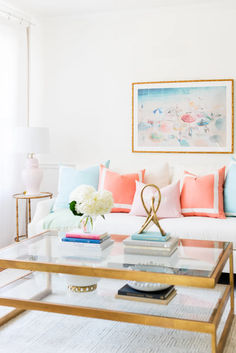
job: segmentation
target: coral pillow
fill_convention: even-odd
[[[130,212],[136,188],[135,183],[136,180],[143,181],[145,172],[145,169],[137,173],[120,175],[120,174],[110,170],[102,165],[100,165],[99,189],[100,190],[107,190],[111,192],[113,196],[114,206],[110,212],[126,212],[126,213]]]
[[[157,216],[160,218],[175,218],[182,217],[181,213],[180,198],[180,181],[169,185],[160,189],[161,193],[161,201],[160,206],[157,212]],[[141,199],[141,194],[142,188],[146,185],[142,183],[137,181],[136,182],[136,190],[135,194],[134,199],[130,213],[131,215],[142,216],[147,216],[146,212],[143,206]],[[156,189],[151,187],[144,190],[143,196],[146,206],[149,210],[151,201],[152,196],[157,196],[157,201],[159,195]]]
[[[225,172],[225,166],[216,172],[208,175],[202,176],[197,176],[191,173],[185,172],[181,194],[181,199],[182,214],[185,216],[205,216],[215,218],[225,218],[223,203],[223,188]]]

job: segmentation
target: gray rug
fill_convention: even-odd
[[[204,353],[211,352],[211,340],[210,335],[152,327],[93,319],[83,318],[43,312],[31,311],[22,314],[2,327],[0,330],[0,353],[109,353],[185,353]],[[235,353],[236,349],[236,319],[234,319],[224,353]]]

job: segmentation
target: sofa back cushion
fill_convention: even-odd
[[[178,182],[171,184],[160,189],[161,193],[161,201],[160,206],[157,212],[157,216],[160,218],[175,218],[182,217],[181,211],[180,200],[180,180]],[[140,182],[136,181],[136,190],[132,206],[130,213],[131,215],[142,216],[147,216],[146,212],[143,206],[141,199],[141,192],[145,184]],[[143,198],[145,203],[148,210],[150,209],[152,196],[157,197],[158,202],[159,194],[155,188],[150,187],[145,189],[143,193]]]
[[[223,200],[223,190],[225,171],[225,166],[214,173],[203,176],[199,176],[192,174],[188,172],[185,172],[181,194],[181,202],[182,214],[185,216],[203,216],[217,218],[225,218]]]
[[[160,164],[162,163],[156,163],[150,168],[146,168],[146,170],[144,178],[144,183],[147,184],[154,184],[158,186],[160,188],[164,187],[170,184],[170,169],[168,163]]]
[[[135,181],[139,181],[143,182],[144,178],[145,170],[142,170],[136,173],[126,174],[122,175],[107,168],[102,165],[100,167],[99,190],[107,190],[111,192],[113,196],[114,206],[110,212],[126,212],[126,213],[130,212],[136,188]]]
[[[99,177],[99,171],[100,165],[95,165],[81,170],[71,167],[61,166],[59,169],[58,194],[54,204],[53,211],[60,209],[64,209],[69,207],[69,196],[72,191],[77,187],[83,184],[89,185],[93,186],[96,190],[98,189]],[[105,162],[105,165],[108,169],[110,162],[109,160]]]
[[[226,216],[236,216],[236,160],[233,158],[228,168],[227,167],[227,172],[225,181],[224,190],[224,207]]]

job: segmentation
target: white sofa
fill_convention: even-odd
[[[171,233],[172,236],[183,238],[198,239],[233,242],[234,254],[234,273],[236,273],[236,217],[228,217],[225,219],[221,219],[205,217],[184,217],[180,218],[161,219],[160,223],[164,230]],[[107,215],[105,221],[100,216],[96,224],[96,229],[104,231],[105,230],[112,234],[117,234],[128,235],[133,233],[138,230],[143,223],[145,219],[144,217],[134,216],[124,213],[112,213]],[[31,236],[45,231],[44,226],[43,228],[45,218],[49,213],[55,199],[41,201],[37,204],[37,208],[31,223],[29,225],[29,235]],[[228,263],[223,271],[228,272]]]

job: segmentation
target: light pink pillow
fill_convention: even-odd
[[[160,218],[177,218],[182,217],[181,211],[180,200],[180,181],[169,185],[160,189],[161,193],[161,203],[159,208],[156,215]],[[131,215],[142,216],[147,216],[146,212],[143,206],[141,199],[141,191],[145,184],[140,182],[136,181],[136,190],[133,202],[130,213]],[[149,210],[150,207],[152,195],[157,196],[158,201],[158,193],[156,189],[151,187],[145,189],[143,195],[144,200],[146,205]]]

